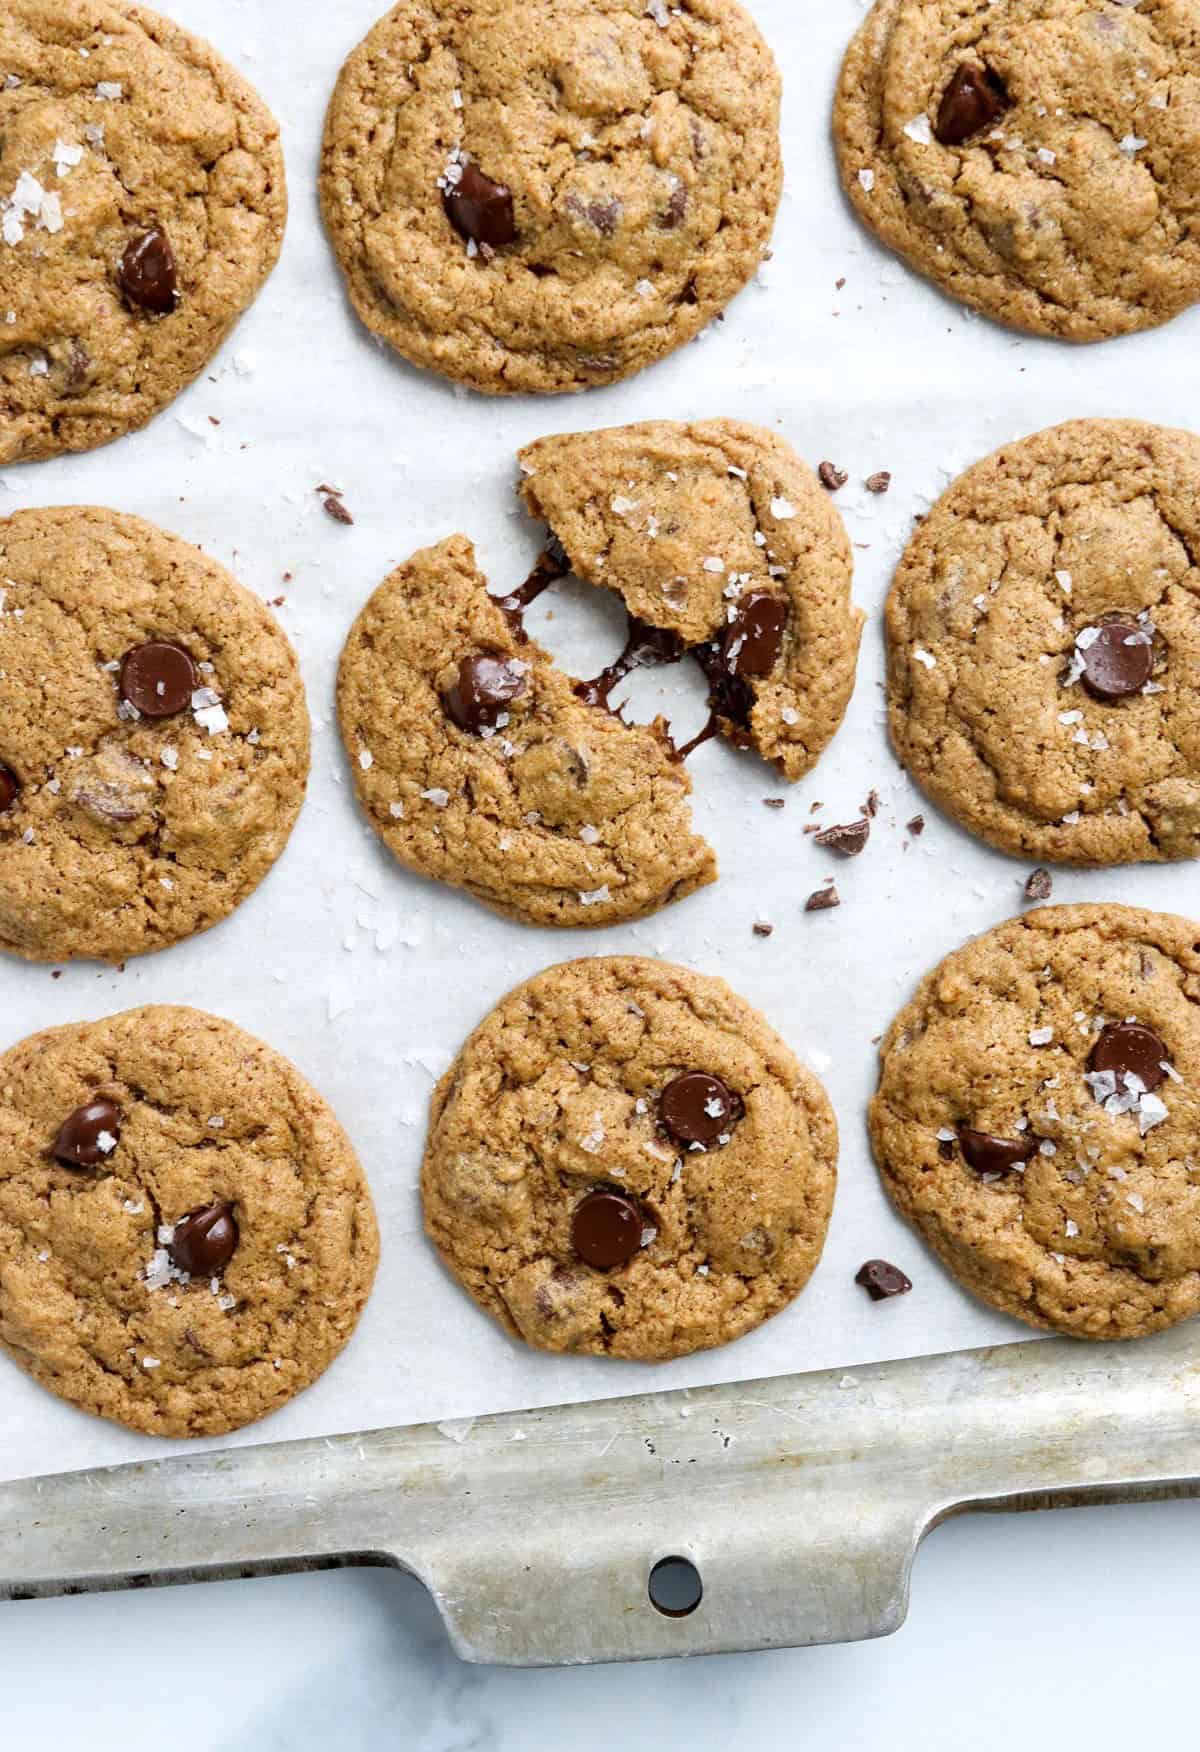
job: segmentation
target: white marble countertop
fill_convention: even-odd
[[[1195,1659],[1195,1532],[1200,1506],[1175,1502],[1032,1515],[967,1517],[936,1530],[918,1558],[909,1623],[891,1639],[865,1645],[572,1671],[513,1671],[464,1667],[450,1652],[433,1608],[416,1582],[392,1573],[367,1570],[0,1606],[1,1743],[16,1750],[86,1746],[90,1751],[255,1752],[395,1752],[531,1752],[568,1745],[576,1752],[685,1747],[794,1752],[797,1746],[889,1748],[899,1752],[1006,1752],[1016,1738],[1031,1752],[1068,1742],[1098,1752],[1174,1734],[1191,1716],[1190,1679]]]

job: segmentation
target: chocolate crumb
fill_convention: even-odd
[[[839,291],[843,289],[846,283],[845,277],[839,277],[835,283],[835,289],[839,290]]]
[[[815,835],[815,844],[846,857],[857,857],[866,847],[870,833],[870,820],[864,816],[855,822],[831,826]]]
[[[830,461],[825,460],[819,463],[817,473],[821,483],[829,492],[835,492],[845,485],[848,479],[848,473]]]
[[[763,938],[768,938],[773,934],[774,928],[772,924],[762,921],[754,922],[753,929],[753,934],[758,937]]]
[[[835,908],[840,906],[841,902],[835,886],[831,884],[816,891],[809,896],[804,908],[805,912],[813,912]]]
[[[1052,892],[1052,879],[1048,871],[1043,866],[1033,871],[1025,883],[1023,891],[1026,899],[1033,901],[1044,901],[1050,899]]]
[[[783,810],[786,805],[786,799],[777,797],[769,797],[763,799],[764,806],[773,810]]]
[[[210,414],[208,417],[209,423],[215,427],[219,427],[221,423],[220,419]]]
[[[865,1262],[856,1275],[855,1282],[866,1289],[872,1300],[879,1301],[908,1293],[912,1288],[912,1282],[901,1269],[879,1258]]]
[[[919,814],[909,820],[907,824],[907,830],[910,835],[914,837],[918,837],[924,832],[926,824],[923,815]]]
[[[345,525],[351,525],[355,522],[353,516],[339,498],[330,493],[323,501],[324,510],[334,520]]]
[[[816,813],[824,807],[823,803],[820,801],[814,801],[810,806],[810,815]]]
[[[890,471],[879,471],[867,477],[865,484],[868,490],[876,494],[886,494],[890,487],[892,477]]]
[[[872,819],[877,815],[881,800],[877,791],[872,789],[862,807],[862,814]]]

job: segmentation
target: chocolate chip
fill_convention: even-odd
[[[659,1102],[659,1115],[666,1131],[678,1143],[711,1145],[728,1132],[743,1117],[744,1109],[740,1096],[718,1077],[701,1071],[688,1071],[674,1078],[662,1092]]]
[[[1138,1077],[1147,1091],[1153,1090],[1163,1083],[1166,1073],[1162,1068],[1169,1055],[1166,1045],[1152,1030],[1140,1024],[1126,1021],[1106,1026],[1098,1036],[1089,1059],[1089,1069],[1094,1072],[1113,1072],[1120,1087],[1127,1073]]]
[[[60,1126],[52,1147],[52,1155],[61,1165],[72,1168],[92,1168],[104,1161],[112,1152],[120,1138],[122,1113],[114,1101],[107,1097],[95,1096],[69,1114]]]
[[[181,647],[170,642],[150,641],[127,652],[123,658],[121,670],[121,695],[145,717],[157,719],[175,715],[186,708],[197,685],[197,676],[191,656]]]
[[[754,591],[739,599],[735,606],[733,618],[726,628],[721,648],[722,658],[729,672],[736,676],[762,677],[769,674],[777,661],[789,613],[787,599],[773,593]]]
[[[602,236],[609,237],[614,236],[623,212],[623,206],[619,199],[585,201],[575,195],[568,195],[564,204],[568,212],[577,218],[583,219]]]
[[[658,225],[665,230],[675,230],[686,216],[689,205],[689,196],[687,186],[681,181],[677,181],[669,198],[666,209],[658,215]]]
[[[879,1301],[892,1298],[909,1292],[912,1288],[912,1282],[902,1270],[884,1260],[876,1259],[865,1262],[855,1277],[856,1284],[866,1288],[872,1300]]]
[[[602,1271],[628,1263],[640,1251],[645,1223],[643,1213],[636,1199],[620,1190],[612,1188],[597,1188],[585,1196],[573,1213],[571,1231],[574,1250],[585,1263]]]
[[[230,1202],[216,1202],[211,1205],[189,1213],[176,1223],[167,1250],[176,1267],[194,1277],[212,1277],[221,1272],[232,1257],[239,1243],[240,1235]]]
[[[832,850],[846,857],[853,857],[861,854],[868,842],[871,824],[869,819],[865,816],[854,822],[832,826],[814,835],[814,843],[824,848]]]
[[[14,806],[21,789],[20,782],[13,770],[0,762],[0,814],[7,812]]]
[[[178,285],[177,266],[172,247],[164,231],[157,226],[131,240],[123,254],[118,276],[121,289],[133,305],[155,314],[168,314],[176,309]]]
[[[1024,885],[1024,897],[1031,901],[1045,901],[1051,897],[1053,884],[1050,874],[1045,868],[1040,867],[1032,872]]]
[[[988,68],[965,62],[956,69],[943,93],[933,131],[937,141],[948,146],[960,145],[1000,117],[1012,104],[1002,80]]]
[[[816,891],[808,897],[804,910],[808,912],[815,912],[839,907],[842,903],[835,887],[831,884]]]
[[[868,490],[875,494],[886,494],[890,488],[892,477],[891,473],[887,471],[879,471],[867,477],[865,484]]]
[[[1085,644],[1081,638],[1075,646],[1083,668],[1081,678],[1083,685],[1094,698],[1108,703],[1139,693],[1150,679],[1153,671],[1154,655],[1150,636],[1132,621],[1111,620],[1087,631],[1093,635]]]
[[[512,243],[516,236],[513,198],[509,188],[486,175],[475,163],[469,161],[462,165],[459,179],[443,193],[443,205],[449,222],[465,240],[496,249]]]
[[[65,388],[66,394],[78,394],[88,382],[92,371],[93,359],[84,343],[74,336],[70,344],[70,353]]]
[[[907,824],[907,832],[913,837],[920,837],[925,830],[926,825],[925,818],[919,814],[909,820]]]
[[[847,472],[839,468],[830,461],[826,460],[819,463],[817,471],[818,477],[822,485],[830,492],[835,492],[845,485],[848,479]]]
[[[1039,1140],[1031,1135],[1013,1141],[967,1128],[961,1126],[958,1131],[959,1142],[964,1159],[971,1168],[982,1174],[1005,1173],[1030,1160],[1037,1151]]]
[[[478,736],[484,728],[492,728],[513,701],[525,693],[528,685],[526,676],[517,669],[511,659],[479,653],[462,659],[456,680],[442,694],[442,704],[448,716],[463,730]]]

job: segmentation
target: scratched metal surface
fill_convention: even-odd
[[[1200,1491],[1200,1379],[1194,1335],[1185,1327],[1136,1347],[1047,1342],[469,1421],[451,1433],[429,1426],[203,1455],[0,1485],[0,1600],[367,1561],[402,1566],[427,1585],[456,1649],[465,1659],[516,1665],[565,1664],[813,1644],[887,1635],[904,1620],[912,1562],[922,1536],[947,1515],[969,1509],[1027,1508]],[[700,1573],[704,1599],[689,1617],[663,1617],[647,1598],[649,1571],[665,1556],[686,1556]]]

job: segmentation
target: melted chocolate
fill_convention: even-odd
[[[627,643],[618,658],[593,680],[576,682],[574,691],[585,703],[611,710],[609,702],[612,690],[629,674],[640,668],[672,664],[681,660],[685,653],[685,647],[678,635],[666,629],[656,628],[631,616],[627,616]]]
[[[527,580],[519,588],[496,601],[516,636],[523,640],[527,637],[523,624],[523,613],[534,601],[556,582],[569,573],[570,563],[564,551],[552,542],[539,556]]]
[[[787,600],[773,592],[755,591],[742,598],[721,638],[693,651],[709,683],[709,719],[699,734],[677,752],[682,761],[704,743],[721,733],[739,749],[752,746],[749,724],[757,696],[746,677],[760,678],[769,674],[777,661],[788,617]]]

